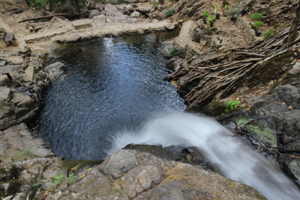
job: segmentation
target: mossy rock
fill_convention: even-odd
[[[222,115],[225,111],[226,107],[224,103],[217,101],[213,101],[211,102],[207,105],[203,107],[203,113],[204,113],[210,116],[218,116]]]
[[[273,130],[265,126],[261,125],[255,124],[253,119],[247,119],[239,118],[241,119],[236,119],[234,120],[236,123],[239,129],[240,129],[246,133],[247,135],[264,144],[269,147],[277,147],[277,139],[276,132]]]

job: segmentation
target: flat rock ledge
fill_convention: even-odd
[[[131,149],[122,149],[115,152],[102,162],[100,161],[69,161],[55,156],[47,146],[43,140],[33,136],[24,123],[10,128],[0,133],[0,157],[1,161],[0,166],[0,195],[4,200],[47,199],[125,199],[144,199],[217,199],[265,199],[260,193],[251,187],[239,182],[230,179],[210,171],[205,170],[200,166],[182,163],[157,157],[149,153]]]
[[[160,31],[170,31],[175,29],[180,24],[177,22],[172,23],[168,20],[158,21],[154,23],[148,22],[126,23],[116,23],[106,24],[100,23],[100,24],[88,19],[83,22],[83,20],[74,21],[71,26],[70,24],[66,23],[65,27],[57,29],[58,30],[47,32],[40,32],[33,34],[27,35],[24,39],[26,43],[31,43],[45,41],[51,41],[55,43],[59,43],[76,42],[80,40],[87,40],[102,37],[116,37],[120,36],[138,34],[142,34]]]

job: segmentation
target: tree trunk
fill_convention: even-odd
[[[297,28],[299,23],[300,15],[300,0],[299,1],[299,2],[295,12],[291,26],[289,33],[287,45],[290,46],[290,44],[291,44],[295,41],[297,34]]]
[[[66,1],[63,6],[63,12],[69,12],[80,13],[79,1],[77,0],[66,0]]]

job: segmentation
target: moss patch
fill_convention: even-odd
[[[277,147],[277,139],[276,134],[273,130],[269,128],[264,126],[256,125],[255,124],[253,119],[236,119],[235,121],[238,127],[242,130],[246,132],[246,134],[258,141],[264,144],[269,147]]]

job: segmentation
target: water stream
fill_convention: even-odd
[[[183,101],[176,92],[176,88],[168,82],[163,81],[164,77],[171,72],[165,67],[166,63],[165,57],[160,54],[163,40],[168,39],[168,35],[162,33],[139,36],[135,36],[119,38],[107,38],[81,43],[73,44],[61,49],[62,59],[67,65],[67,72],[65,78],[54,83],[52,88],[48,90],[45,99],[45,104],[38,120],[40,133],[51,144],[51,148],[56,155],[71,159],[103,159],[114,151],[131,143],[142,144],[158,144],[165,147],[173,145],[184,146],[197,146],[213,164],[218,165],[224,175],[247,184],[255,188],[269,199],[300,199],[299,189],[277,168],[275,164],[270,162],[263,156],[249,148],[237,138],[232,136],[230,132],[211,118],[184,113],[185,106]]]
[[[105,38],[82,43],[72,44],[60,49],[59,53],[63,62],[67,64],[67,72],[65,78],[54,83],[52,88],[48,90],[44,102],[44,106],[38,121],[40,132],[44,138],[49,142],[55,154],[66,158],[83,160],[90,159],[103,159],[107,156],[107,152],[111,147],[111,137],[121,130],[137,130],[144,121],[156,112],[181,111],[185,109],[184,101],[179,96],[174,85],[162,79],[172,71],[166,68],[166,59],[161,53],[162,41],[168,39],[169,35],[161,33],[139,36],[134,36],[118,38]]]
[[[113,140],[113,146],[109,153],[111,153],[118,149],[122,148],[126,145],[131,143],[140,144],[146,144],[161,145],[167,147],[172,145],[185,146],[194,146],[198,147],[212,163],[218,166],[224,175],[232,179],[242,182],[255,188],[268,199],[273,200],[293,200],[300,199],[300,192],[297,186],[288,178],[283,174],[276,164],[269,161],[265,157],[246,146],[239,138],[233,137],[232,133],[217,122],[211,118],[185,113],[173,113],[160,116],[148,121],[139,132],[124,131],[119,133]]]

